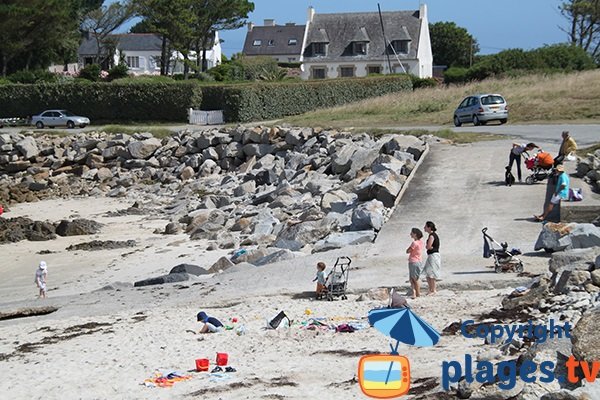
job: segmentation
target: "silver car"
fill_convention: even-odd
[[[455,126],[459,127],[466,122],[472,122],[475,126],[484,125],[490,121],[496,120],[503,124],[508,121],[508,104],[501,94],[479,94],[467,97],[463,100],[455,111],[453,119]]]
[[[72,130],[76,126],[83,128],[91,123],[87,117],[78,116],[66,110],[46,110],[40,114],[32,117],[31,124],[36,126],[36,128],[41,129],[47,126],[49,127],[64,126]]]

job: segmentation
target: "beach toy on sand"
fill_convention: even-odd
[[[231,319],[232,324],[233,323],[237,323],[238,321],[239,320],[235,317]]]
[[[226,366],[228,362],[228,354],[226,353],[216,353],[216,362],[218,366]]]
[[[209,359],[197,359],[195,360],[196,366],[196,371],[200,372],[204,371],[208,371],[209,367]]]
[[[305,315],[310,315],[312,314],[312,310],[308,308],[306,308],[305,311]]]

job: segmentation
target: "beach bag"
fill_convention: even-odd
[[[569,201],[581,201],[583,200],[583,196],[582,189],[580,188],[573,188],[569,189]]]
[[[270,321],[268,323],[269,327],[273,329],[277,329],[281,323],[283,319],[287,319],[288,323],[288,326],[291,326],[291,322],[287,316],[283,311],[281,311]]]
[[[341,324],[336,327],[336,332],[339,333],[351,333],[355,332],[355,328],[347,324]]]

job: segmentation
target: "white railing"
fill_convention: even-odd
[[[191,108],[188,111],[188,118],[189,124],[196,125],[216,125],[224,123],[223,111],[221,110],[209,111],[195,110]]]

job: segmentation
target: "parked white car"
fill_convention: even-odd
[[[66,110],[46,110],[40,114],[32,117],[31,124],[36,126],[36,128],[41,129],[47,126],[49,127],[64,126],[72,130],[76,126],[83,128],[91,123],[88,117],[78,116]]]

